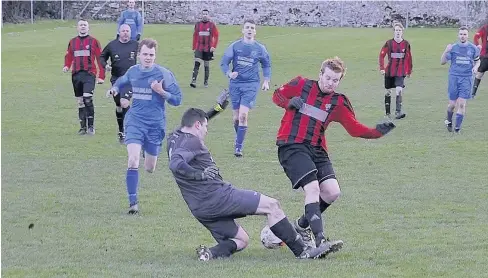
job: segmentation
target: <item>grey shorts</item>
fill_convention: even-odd
[[[208,229],[217,242],[220,242],[235,237],[240,226],[235,221],[235,219],[245,217],[249,215],[255,215],[258,207],[261,196],[262,195],[258,192],[250,190],[237,189],[233,189],[227,198],[222,198],[224,201],[215,208],[212,208],[212,212],[205,214],[201,212],[194,214],[198,221]]]

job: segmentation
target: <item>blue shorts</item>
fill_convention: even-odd
[[[251,83],[238,83],[240,84],[232,83],[229,84],[229,95],[232,103],[233,111],[239,109],[240,105],[246,106],[251,109],[254,107],[257,96],[260,86],[260,82],[255,82]]]
[[[125,123],[124,131],[126,135],[124,143],[127,145],[133,143],[141,145],[145,152],[153,156],[158,156],[161,150],[162,142],[165,136],[165,132],[164,128],[160,127],[156,128],[152,127],[148,127],[143,125],[138,125],[129,123]]]
[[[449,100],[454,101],[458,99],[458,98],[469,99],[471,98],[471,92],[473,84],[473,77],[471,76],[459,76],[449,75],[448,80],[448,92]]]

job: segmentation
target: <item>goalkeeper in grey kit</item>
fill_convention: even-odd
[[[275,199],[255,191],[236,188],[228,182],[224,181],[208,149],[204,143],[207,132],[208,120],[214,117],[226,108],[228,102],[227,98],[228,94],[225,90],[215,108],[206,113],[202,109],[190,108],[183,115],[181,121],[181,127],[169,136],[167,142],[167,149],[169,160],[169,167],[192,214],[200,223],[208,229],[218,244],[210,248],[203,245],[196,249],[200,261],[207,261],[212,259],[230,257],[233,253],[243,250],[249,244],[249,237],[246,231],[234,220],[250,215],[265,215],[271,231],[284,242],[298,259],[308,259],[323,258],[328,254],[339,250],[342,246],[342,242],[327,242],[315,247],[306,246],[301,237],[295,230],[280,207],[279,202]]]

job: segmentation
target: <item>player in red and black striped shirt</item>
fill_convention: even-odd
[[[482,26],[477,32],[474,36],[473,43],[479,47],[481,51],[480,56],[481,60],[480,61],[480,65],[476,74],[473,86],[472,93],[473,98],[476,95],[478,87],[485,72],[488,71],[488,23]],[[482,40],[480,45],[479,40]]]
[[[210,71],[209,67],[209,63],[213,58],[213,54],[218,44],[219,34],[217,26],[211,21],[210,22],[209,11],[205,8],[202,12],[202,20],[196,23],[194,28],[192,48],[194,52],[195,61],[192,76],[192,80],[190,86],[194,88],[196,87],[196,82],[200,66],[203,61],[205,70],[204,81],[204,86],[208,88],[208,82]]]
[[[322,64],[318,81],[305,78],[299,76],[277,89],[273,95],[273,102],[286,110],[277,135],[278,157],[280,162],[294,189],[302,187],[305,193],[305,214],[294,223],[296,229],[309,244],[313,244],[313,240],[310,235],[310,229],[315,237],[315,242],[317,246],[325,239],[321,215],[340,195],[340,189],[330,160],[327,153],[326,140],[324,133],[331,122],[339,122],[351,136],[369,139],[381,138],[395,127],[393,123],[387,122],[379,124],[374,128],[370,128],[357,121],[352,105],[345,95],[336,93],[336,89],[345,73],[345,65],[338,57],[325,60]]]
[[[385,87],[386,91],[385,98],[385,106],[386,116],[390,118],[391,93],[391,89],[396,88],[396,119],[404,118],[406,114],[402,112],[402,94],[404,86],[404,80],[405,76],[409,77],[411,75],[413,66],[412,61],[411,47],[408,41],[403,39],[403,25],[400,23],[394,23],[394,38],[387,41],[382,48],[379,57],[379,63],[380,71],[385,77]],[[388,58],[388,62],[386,66],[384,64],[384,59],[386,55]]]
[[[70,40],[65,56],[65,61],[63,71],[67,73],[71,67],[72,73],[72,82],[76,99],[78,104],[79,118],[81,127],[78,134],[83,135],[87,133],[91,135],[95,134],[94,123],[94,114],[93,95],[95,87],[95,81],[97,73],[97,66],[99,73],[97,83],[103,84],[105,76],[105,69],[101,63],[100,57],[102,50],[99,41],[88,34],[89,28],[89,23],[85,20],[79,20],[77,25],[78,35]]]

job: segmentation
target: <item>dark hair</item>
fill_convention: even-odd
[[[205,9],[202,10],[202,12],[206,12],[204,11],[209,12],[209,10],[205,8]]]
[[[459,31],[464,30],[468,31],[468,28],[465,26],[463,26],[459,28]]]
[[[138,52],[140,52],[142,47],[142,46],[146,45],[145,46],[150,49],[155,48],[157,50],[158,45],[157,41],[151,38],[145,38],[147,39],[143,39],[139,44],[138,48]]]
[[[186,127],[191,127],[198,121],[202,122],[202,124],[206,118],[208,121],[208,117],[205,111],[202,110],[197,108],[189,108],[183,115],[181,121],[181,126]]]

